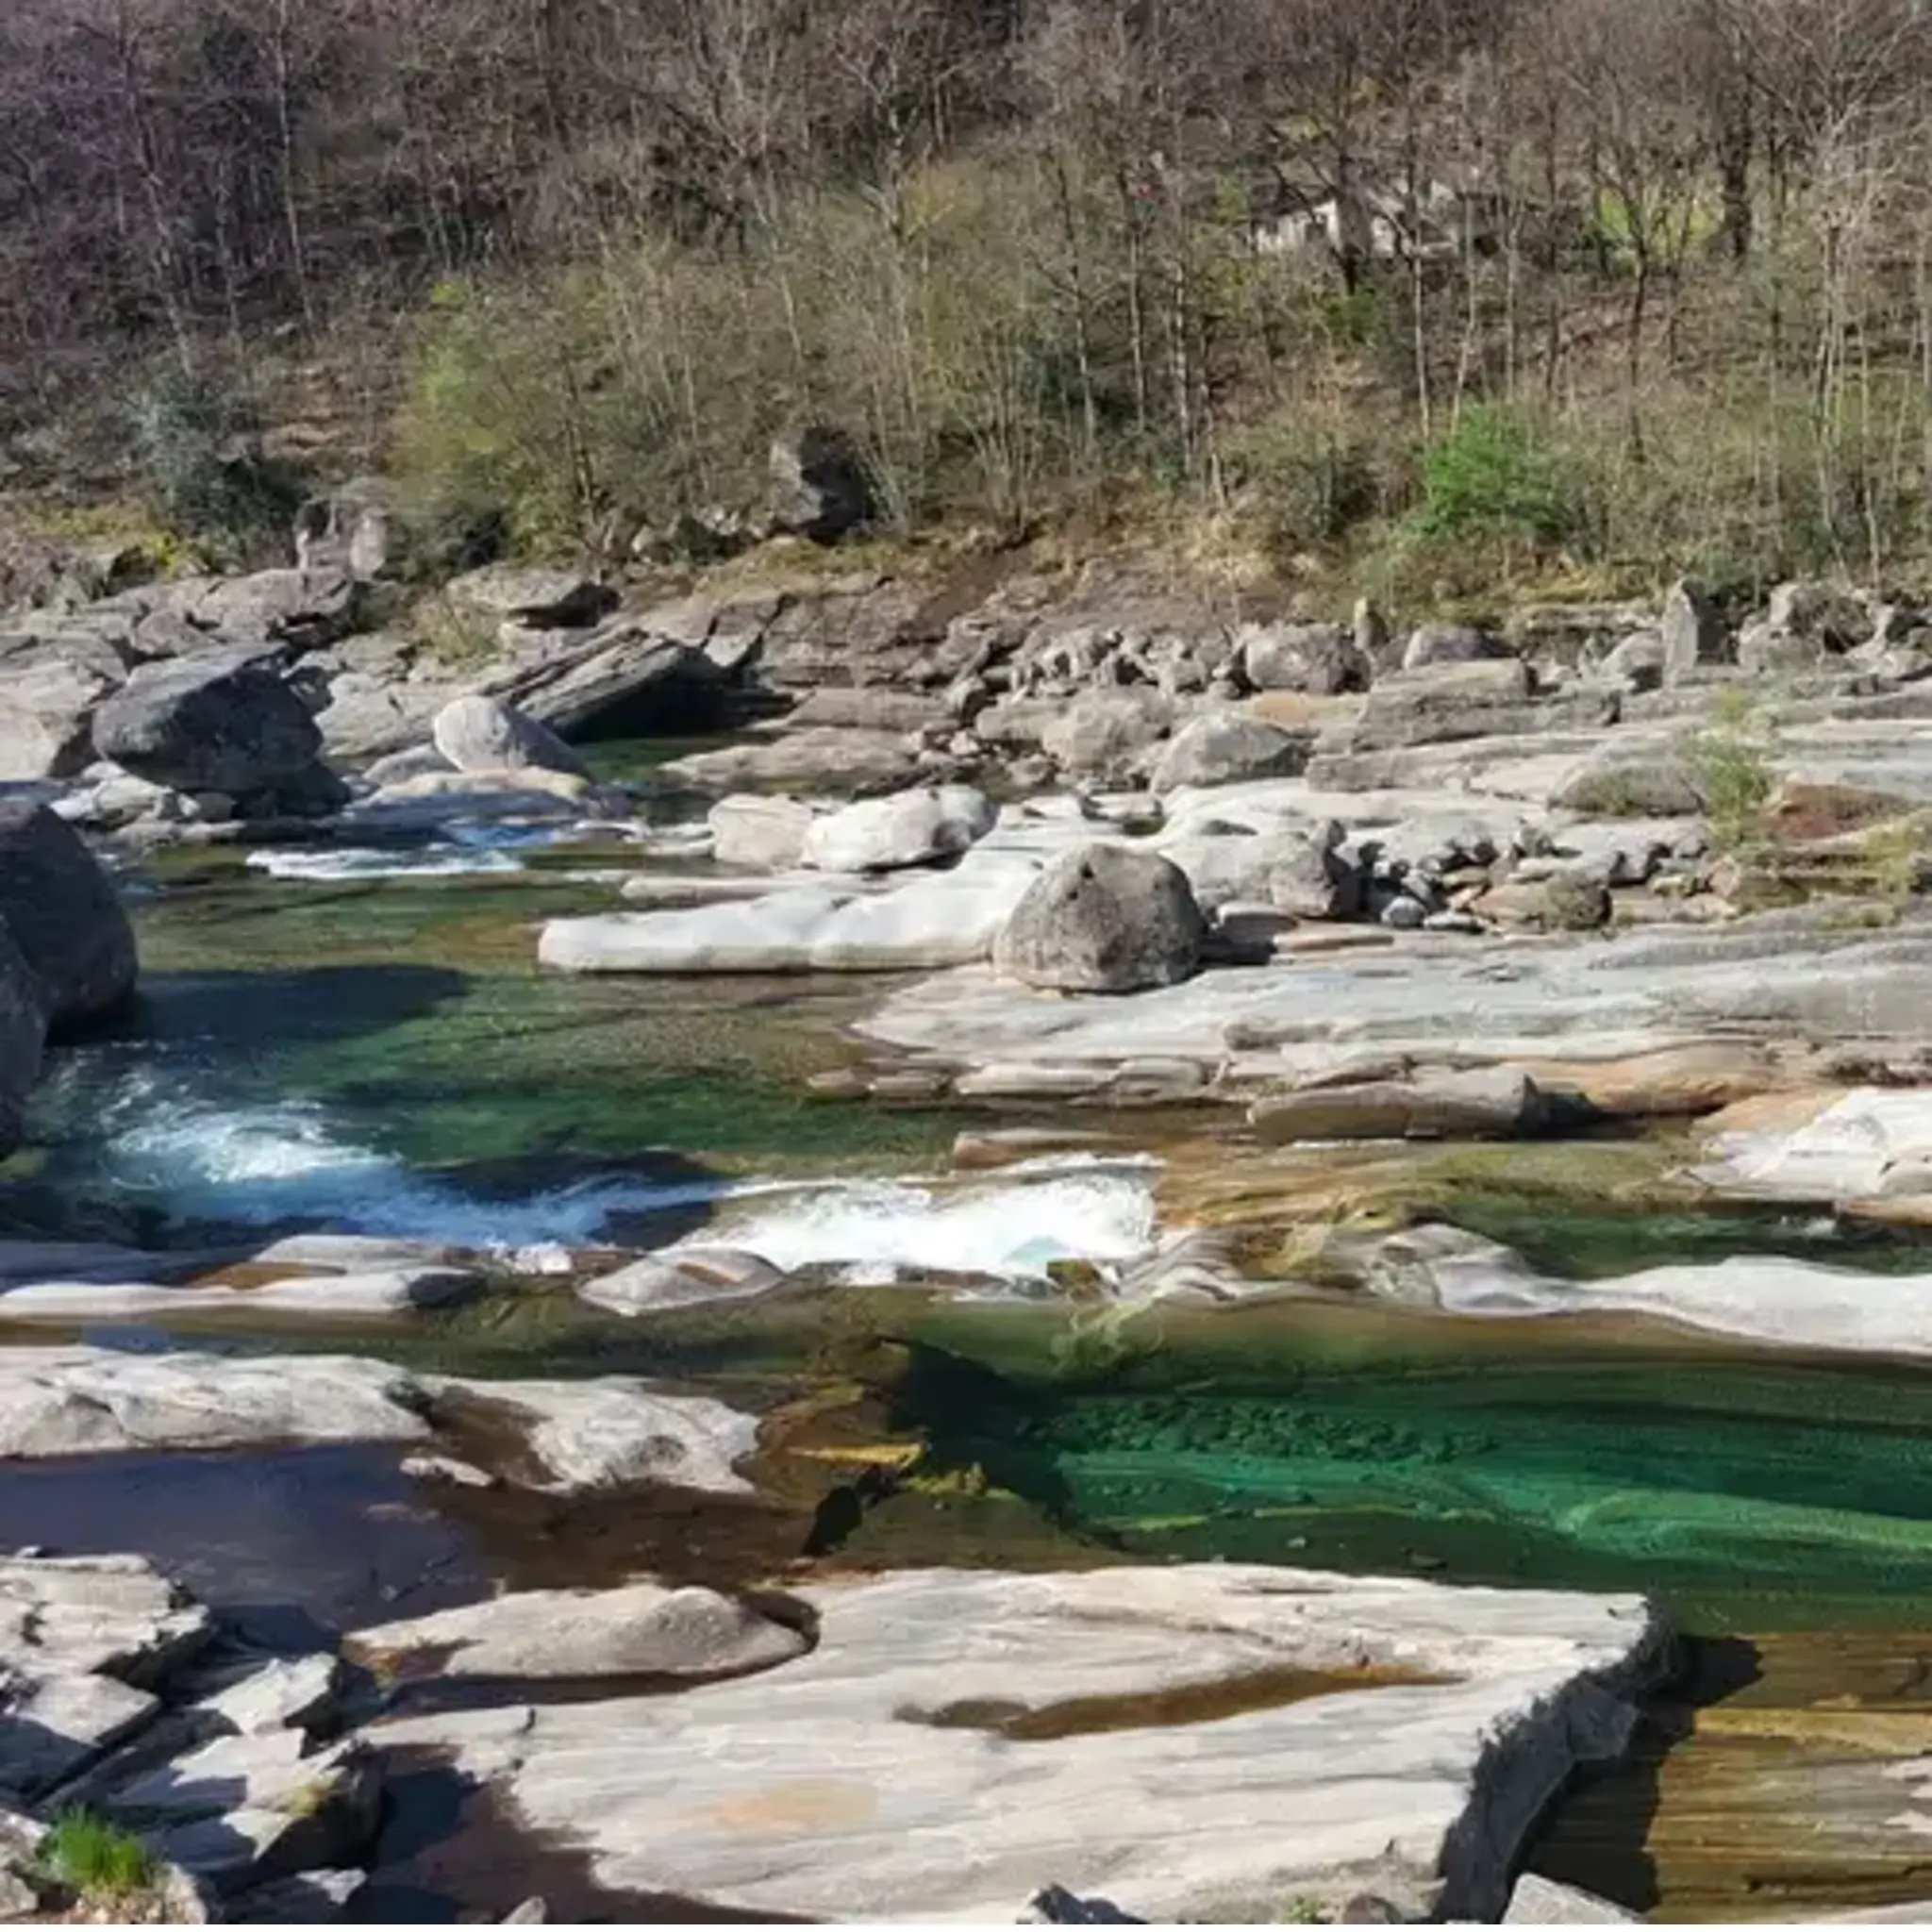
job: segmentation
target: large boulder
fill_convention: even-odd
[[[1349,741],[1349,751],[1357,753],[1542,731],[1596,729],[1615,723],[1619,713],[1619,694],[1609,688],[1580,685],[1551,697],[1537,699],[1528,667],[1517,659],[1508,658],[1440,665],[1380,678],[1372,689]],[[1324,782],[1317,771],[1310,770],[1311,780]]]
[[[357,629],[364,603],[357,583],[345,573],[275,569],[232,578],[216,578],[202,586],[176,613],[221,643],[272,645],[294,655],[330,643]]]
[[[1294,774],[1306,765],[1309,741],[1264,722],[1224,711],[1207,711],[1184,724],[1163,750],[1150,778],[1151,790],[1162,794],[1188,786],[1210,786]]]
[[[452,699],[436,716],[431,737],[438,751],[458,772],[538,769],[584,775],[584,765],[558,735],[548,727],[502,701],[476,692]]]
[[[1816,643],[1834,653],[1844,653],[1861,642],[1873,632],[1873,617],[1857,597],[1840,586],[1819,580],[1791,580],[1776,586],[1770,594],[1764,620],[1774,630]]]
[[[50,1025],[83,1021],[113,1010],[133,993],[138,969],[135,937],[115,889],[76,832],[46,806],[24,801],[0,802],[0,917],[39,987],[42,1005]]]
[[[1157,853],[1099,841],[1068,851],[1046,866],[1026,891],[994,942],[993,962],[998,972],[1034,986],[1070,991],[1124,992],[1178,983],[1193,974],[1200,961],[1206,925],[1184,872]]]
[[[1241,828],[1208,828],[1168,839],[1162,846],[1166,855],[1186,873],[1198,905],[1208,912],[1230,904],[1264,905],[1298,919],[1351,918],[1360,908],[1360,878],[1341,851],[1344,828],[1331,821],[1307,830],[1271,830],[1254,833]]]
[[[1323,624],[1245,625],[1236,640],[1246,681],[1257,691],[1284,691],[1326,695],[1367,690],[1374,672],[1368,656],[1355,639],[1337,625]]]
[[[93,736],[98,753],[140,776],[175,789],[243,797],[302,779],[316,764],[324,740],[308,708],[277,675],[232,653],[143,665],[94,716]]]
[[[816,819],[805,833],[801,858],[807,866],[827,872],[861,873],[895,870],[958,856],[992,829],[998,816],[997,807],[974,787],[955,784],[919,789],[858,802]]]
[[[39,1074],[46,1027],[43,986],[7,928],[0,922],[0,1155],[12,1152],[21,1140],[26,1099]]]
[[[864,462],[849,438],[835,428],[818,424],[774,441],[770,453],[774,520],[778,528],[829,543],[866,522],[873,513],[873,493]]]

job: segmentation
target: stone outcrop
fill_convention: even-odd
[[[1162,794],[1186,787],[1205,787],[1291,774],[1306,765],[1309,740],[1264,722],[1224,712],[1208,711],[1191,719],[1177,731],[1159,755],[1149,780],[1151,790]]]

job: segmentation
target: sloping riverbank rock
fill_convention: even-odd
[[[279,1280],[247,1288],[165,1286],[136,1280],[109,1282],[56,1279],[0,1290],[0,1317],[12,1321],[82,1322],[113,1319],[159,1319],[190,1309],[246,1319],[257,1314],[331,1320],[380,1317],[458,1305],[482,1292],[484,1284],[473,1271],[444,1266],[416,1266]]]
[[[150,1357],[71,1344],[0,1350],[0,1457],[28,1458],[153,1449],[213,1449],[281,1442],[426,1441],[441,1415],[477,1410],[514,1425],[544,1474],[514,1479],[560,1491],[651,1479],[724,1492],[748,1489],[732,1466],[755,1445],[754,1420],[709,1398],[666,1394],[630,1377],[580,1381],[481,1381],[408,1374],[373,1359],[326,1356],[238,1357],[183,1352]]]
[[[714,720],[721,686],[717,671],[703,652],[655,634],[630,619],[620,617],[575,641],[541,655],[533,668],[515,670],[490,684],[491,693],[510,698],[525,713],[563,734],[646,735],[708,728]]]
[[[246,796],[306,778],[319,759],[323,737],[308,708],[278,676],[237,654],[215,654],[144,665],[95,715],[92,734],[99,753],[137,775],[181,791]]]
[[[1200,1565],[1036,1575],[924,1570],[800,1592],[821,1620],[816,1649],[762,1675],[658,1698],[393,1721],[386,1738],[454,1749],[459,1769],[490,1781],[536,1831],[559,1831],[589,1853],[599,1882],[758,1915],[986,1922],[1008,1917],[1046,1873],[1148,1921],[1266,1922],[1298,1894],[1333,1904],[1368,1890],[1419,1914],[1494,1916],[1503,1907],[1515,1852],[1541,1807],[1578,1762],[1621,1752],[1636,1721],[1628,1698],[1662,1663],[1663,1631],[1641,1600],[1441,1586],[1237,1565]],[[1161,1720],[1119,1726],[1122,1713],[1159,1710]]]
[[[124,1004],[133,991],[139,968],[134,932],[113,885],[77,834],[47,807],[20,801],[0,802],[0,918],[38,983],[48,1024],[57,1026],[107,1014]]]
[[[537,629],[564,628],[594,624],[613,610],[619,600],[617,591],[594,579],[574,571],[490,564],[458,576],[446,586],[444,594],[456,606]]]
[[[993,944],[995,970],[1030,986],[1071,991],[1124,992],[1182,982],[1198,969],[1207,927],[1184,873],[1170,860],[1153,852],[1096,841],[1054,858],[1027,889]]]
[[[861,801],[814,819],[803,836],[800,857],[804,865],[822,871],[852,874],[904,869],[959,855],[992,829],[999,810],[983,793],[969,785],[945,785]]]
[[[543,770],[581,776],[587,775],[582,762],[552,729],[507,704],[479,693],[470,693],[452,700],[437,715],[431,731],[435,747],[457,772]]]
[[[351,1640],[352,1656],[380,1664],[436,1653],[442,1674],[528,1679],[632,1676],[708,1677],[763,1669],[801,1655],[809,1646],[805,1635],[710,1589],[673,1589],[641,1580],[612,1591],[548,1590],[508,1593],[489,1601],[360,1630]]]

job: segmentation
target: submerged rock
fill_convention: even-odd
[[[1067,852],[1051,861],[1028,888],[995,941],[992,958],[997,972],[1033,986],[1069,991],[1123,992],[1174,984],[1191,976],[1199,966],[1207,927],[1184,872],[1158,853],[1098,841]]]
[[[58,1025],[98,1017],[122,1006],[134,991],[139,965],[133,930],[114,887],[77,834],[47,807],[12,800],[0,804],[0,918],[38,983],[49,1024]]]

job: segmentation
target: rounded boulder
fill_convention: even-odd
[[[1067,991],[1124,992],[1180,983],[1199,967],[1206,924],[1184,872],[1159,854],[1100,841],[1071,850],[1052,861],[1029,886],[995,941],[992,962],[999,973],[1032,986]]]

